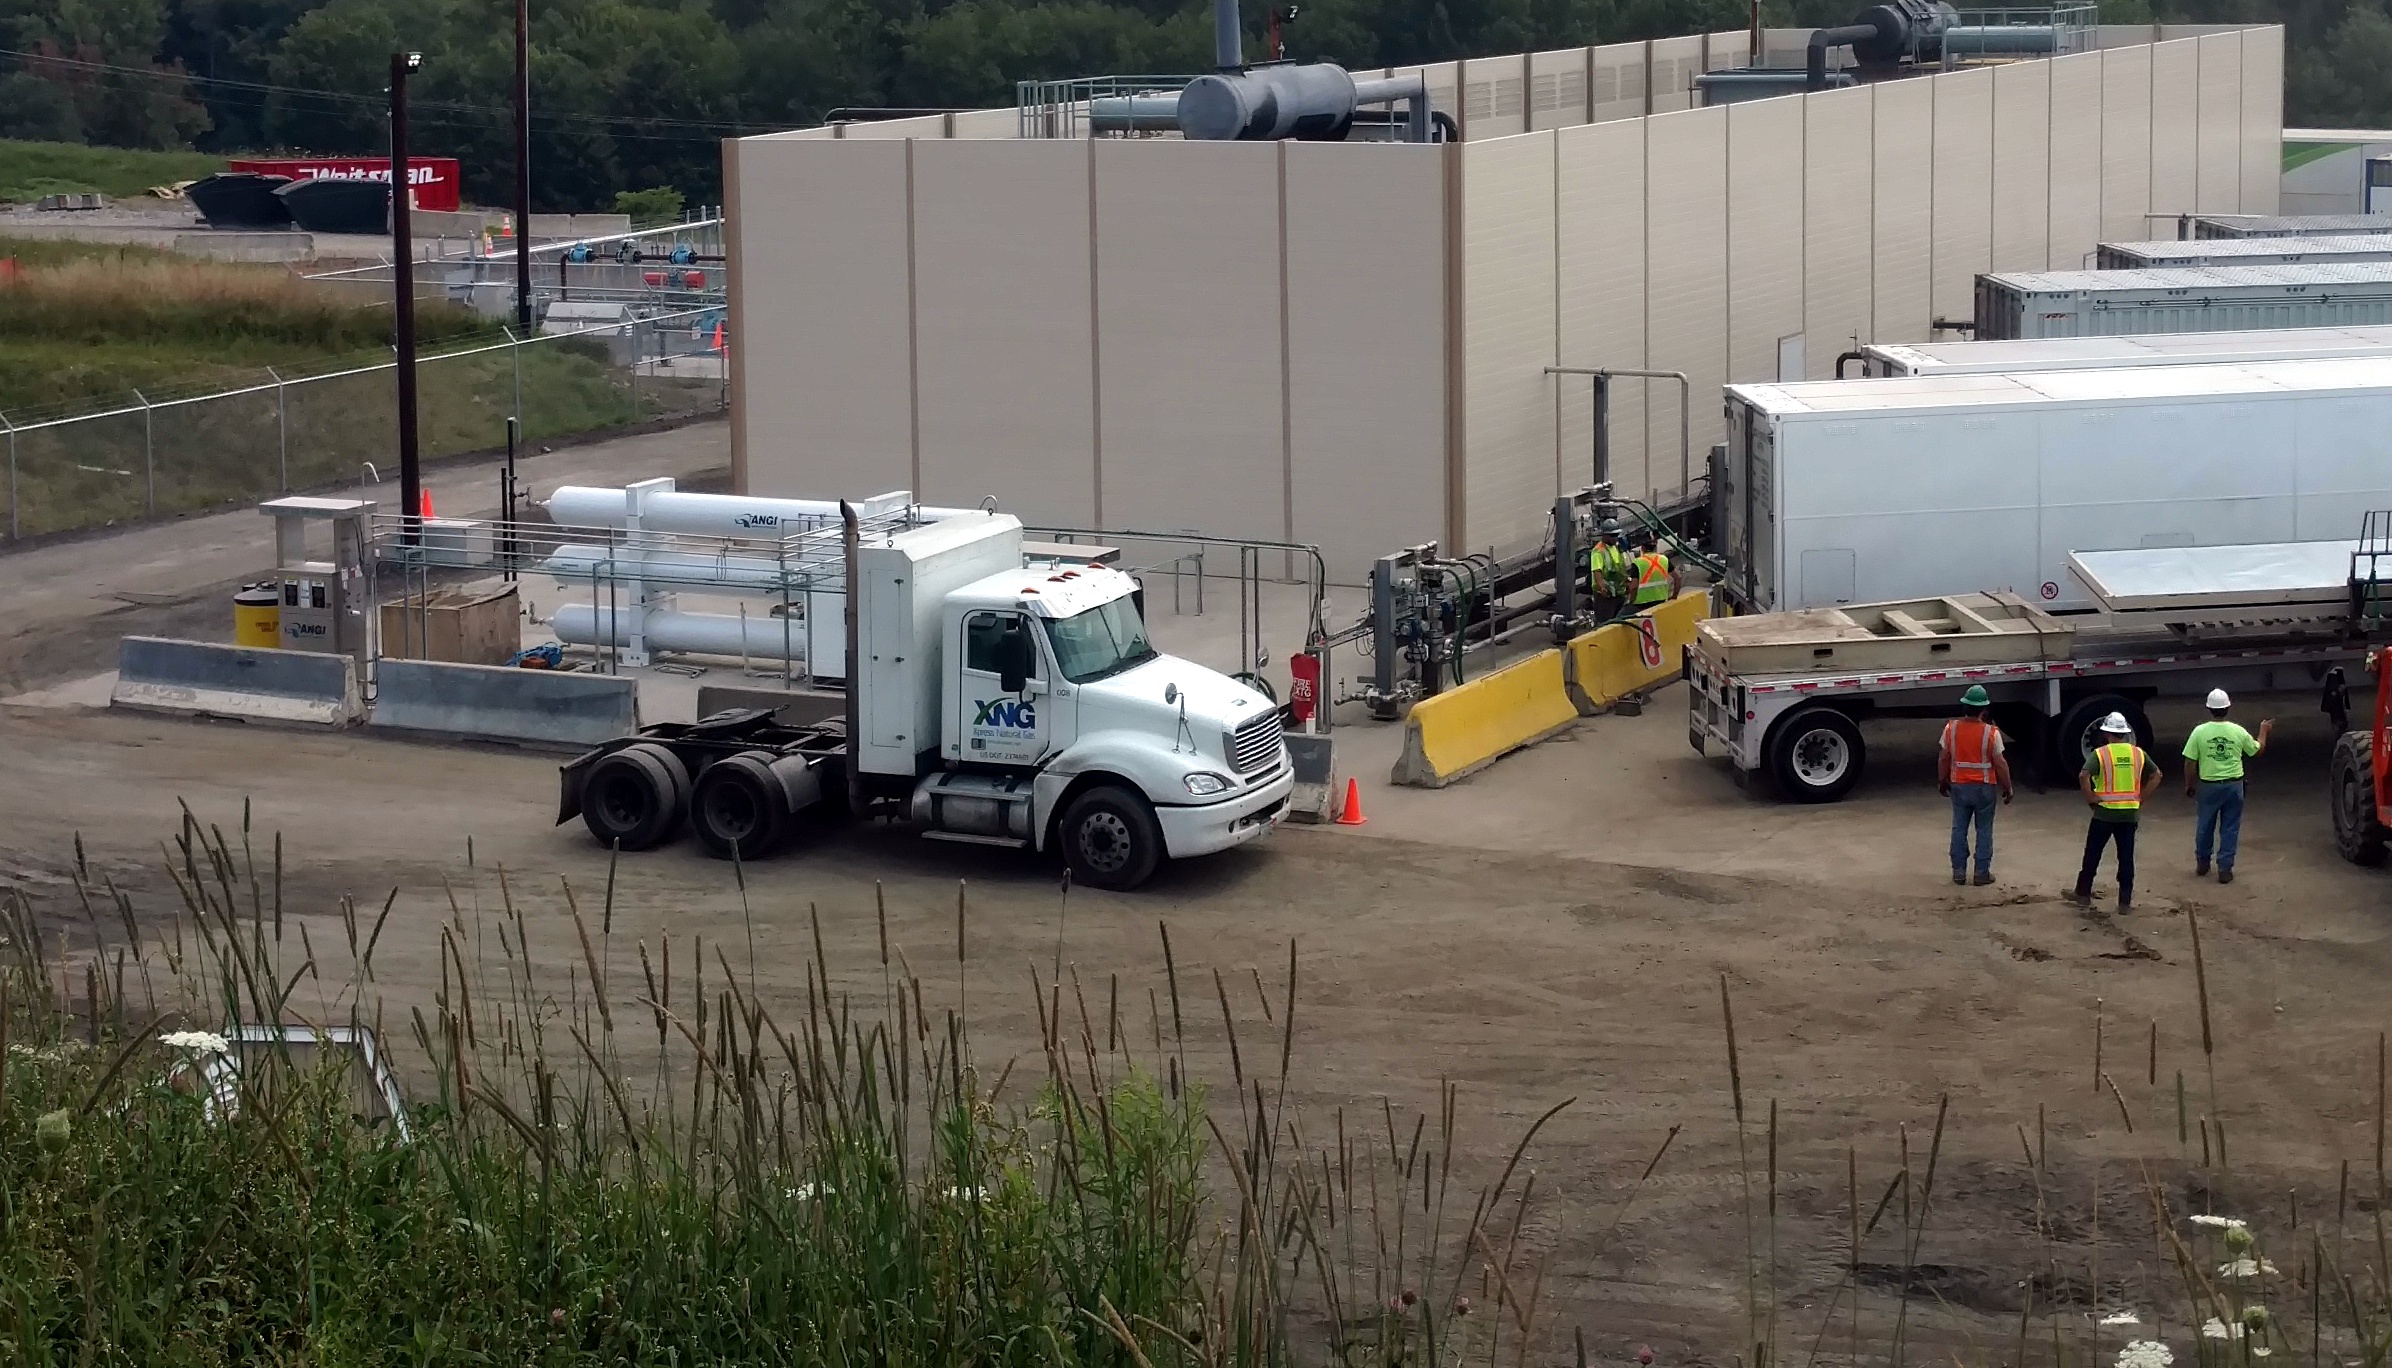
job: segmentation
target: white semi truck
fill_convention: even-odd
[[[872,814],[910,819],[934,839],[1060,852],[1079,883],[1114,889],[1136,888],[1166,859],[1213,853],[1266,835],[1285,812],[1294,779],[1279,713],[1265,696],[1215,671],[1155,651],[1145,632],[1138,585],[1128,574],[1093,563],[1025,557],[1019,519],[981,510],[937,510],[934,521],[900,510],[811,535],[832,538],[845,571],[817,602],[835,603],[844,628],[845,718],[818,726],[781,726],[764,710],[729,712],[690,724],[654,724],[581,755],[562,768],[558,823],[580,816],[599,842],[637,851],[670,839],[685,821],[710,852],[752,860],[773,852],[806,818]]]
[[[1841,359],[1859,361],[1861,376],[1894,377],[1921,375],[2012,374],[2052,370],[2092,370],[2192,364],[2244,364],[2262,361],[2392,356],[2392,326],[2325,327],[1902,344],[1866,344]]]
[[[1729,573],[1722,587],[1740,612],[1763,612],[1988,591],[2014,593],[2051,612],[2081,611],[2092,603],[2065,568],[2072,551],[2356,539],[2365,512],[2392,506],[2392,357],[1728,386],[1718,493]]]

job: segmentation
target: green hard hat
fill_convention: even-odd
[[[1991,700],[1986,689],[1981,685],[1971,685],[1963,694],[1960,700],[1964,707],[1977,708],[1988,707]]]

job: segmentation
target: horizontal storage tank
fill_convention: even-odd
[[[1976,277],[1976,340],[1980,340],[2392,324],[2392,261],[2335,265],[2240,267],[1984,274]]]
[[[2267,237],[2323,237],[2359,233],[2392,233],[2392,215],[2375,216],[2360,215],[2257,216],[2221,215],[2191,217],[2191,237],[2197,239],[2225,239]]]
[[[2392,359],[2331,359],[2224,365],[1909,377],[1874,381],[1728,385],[1722,482],[1729,595],[1754,612],[2007,590],[2054,612],[2093,606],[2066,570],[2070,553],[2147,547],[2357,539],[2367,511],[2392,507]]]
[[[2244,364],[2274,360],[2392,356],[2392,324],[2374,327],[2273,329],[1993,341],[1868,345],[1860,348],[1864,375],[1872,377],[1975,374],[2011,374],[2053,370],[2100,369],[2189,364]]]
[[[2392,261],[2392,232],[2315,237],[2265,237],[2101,243],[2096,250],[2096,267],[2101,270],[2319,264]]]

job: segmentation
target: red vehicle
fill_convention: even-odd
[[[391,167],[388,157],[234,158],[227,163],[230,171],[289,177],[295,181],[313,178],[324,179],[390,181]],[[411,157],[409,167],[411,206],[427,211],[454,212],[461,207],[461,166],[457,158]]]
[[[2392,651],[2380,647],[2366,655],[2365,668],[2375,681],[2371,725],[2365,730],[2349,729],[2350,690],[2343,686],[2337,670],[2329,680],[2325,707],[2342,731],[2329,763],[2329,790],[2337,847],[2345,858],[2362,865],[2380,865],[2392,851],[2392,738],[2386,734],[2392,719]],[[2352,568],[2352,609],[2354,618],[2372,628],[2380,628],[2392,613],[2386,601],[2385,560],[2392,557],[2392,512],[2369,512]]]

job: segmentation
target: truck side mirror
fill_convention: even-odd
[[[1024,693],[1035,659],[1035,647],[1029,634],[1017,627],[1004,636],[1001,648],[1000,688],[1002,692],[1018,695]]]

